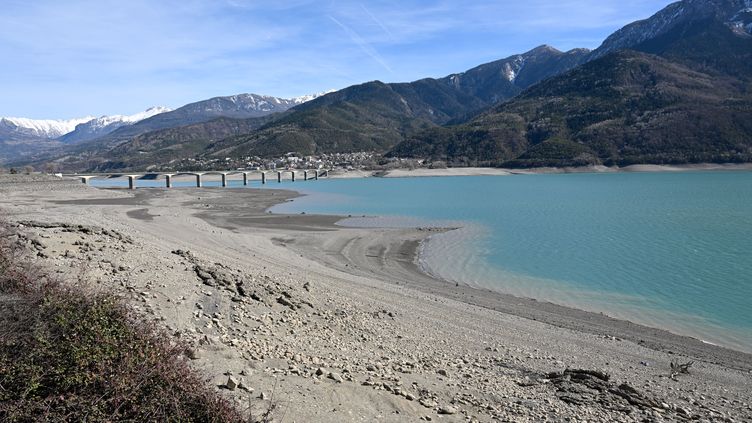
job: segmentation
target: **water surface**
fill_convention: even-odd
[[[594,311],[677,332],[746,351],[752,351],[752,227],[752,172],[700,172],[676,173],[566,174],[468,177],[335,179],[286,185],[311,195],[274,207],[275,212],[402,217],[427,223],[462,226],[461,230],[434,236],[425,246],[420,263],[426,271],[445,279]]]

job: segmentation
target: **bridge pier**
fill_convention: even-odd
[[[261,182],[262,184],[266,184],[266,174],[265,172],[261,172]]]
[[[83,184],[88,184],[90,179],[94,178],[96,176],[80,176],[80,178]]]
[[[202,186],[202,175],[204,174],[196,174],[196,186],[197,188],[201,188]]]
[[[165,174],[166,182],[166,188],[172,188],[172,176],[175,176],[172,174]]]
[[[248,185],[248,174],[247,172],[243,172],[243,185],[246,186]]]
[[[223,187],[227,187],[227,174],[225,173],[221,173],[221,186]]]
[[[306,169],[304,172],[304,181],[307,181],[308,179],[308,172]]]
[[[318,180],[319,173],[318,170],[314,170],[314,180]]]
[[[282,172],[280,171],[277,172],[277,177],[278,183],[281,183],[282,179]]]
[[[133,190],[136,189],[136,179],[137,179],[139,175],[127,175],[128,179],[129,189]]]
[[[292,182],[295,182],[295,171],[291,171],[291,176]]]

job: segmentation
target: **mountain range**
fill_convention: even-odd
[[[577,49],[564,52],[545,46],[441,78],[428,78],[408,83],[369,82],[311,98],[284,100],[252,95],[220,97],[192,104],[133,123],[92,138],[73,138],[74,145],[63,145],[34,158],[40,163],[51,158],[67,169],[135,170],[167,165],[179,159],[278,155],[293,151],[302,154],[362,151],[376,151],[393,156],[425,158],[446,161],[453,165],[556,166],[599,164],[715,162],[752,161],[752,0],[684,0],[671,4],[648,19],[629,24],[608,37],[597,50]]]
[[[512,100],[498,105],[467,122],[418,133],[396,146],[389,155],[407,157],[425,157],[457,164],[496,165],[513,167],[576,166],[597,164],[624,165],[641,163],[752,162],[752,38],[749,31],[749,1],[688,0],[671,5],[648,20],[631,24],[608,38],[600,48],[591,53],[585,64],[530,88]]]
[[[0,118],[0,163],[24,157],[34,158],[41,156],[53,155],[62,151],[85,151],[92,148],[98,149],[105,148],[147,132],[168,128],[173,128],[211,120],[220,117],[228,117],[240,119],[263,116],[284,111],[322,95],[317,94],[288,99],[252,94],[240,94],[224,97],[217,97],[189,104],[174,110],[164,107],[152,107],[143,112],[128,116],[121,115],[105,116],[97,118],[91,116],[77,119],[65,120],[37,120],[22,118]]]

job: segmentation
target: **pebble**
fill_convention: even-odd
[[[438,414],[448,415],[452,415],[457,413],[458,411],[456,407],[450,406],[446,405],[448,406],[443,406],[438,409]]]

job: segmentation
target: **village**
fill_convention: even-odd
[[[307,156],[301,156],[293,151],[282,156],[274,158],[263,158],[256,156],[250,156],[234,158],[230,157],[213,159],[209,158],[189,158],[163,165],[149,167],[149,171],[180,171],[227,170],[245,171],[258,170],[290,170],[294,169],[307,170],[321,169],[364,170],[372,171],[398,169],[411,169],[429,166],[435,167],[443,165],[435,162],[431,163],[418,159],[389,158],[375,152],[336,153]]]

